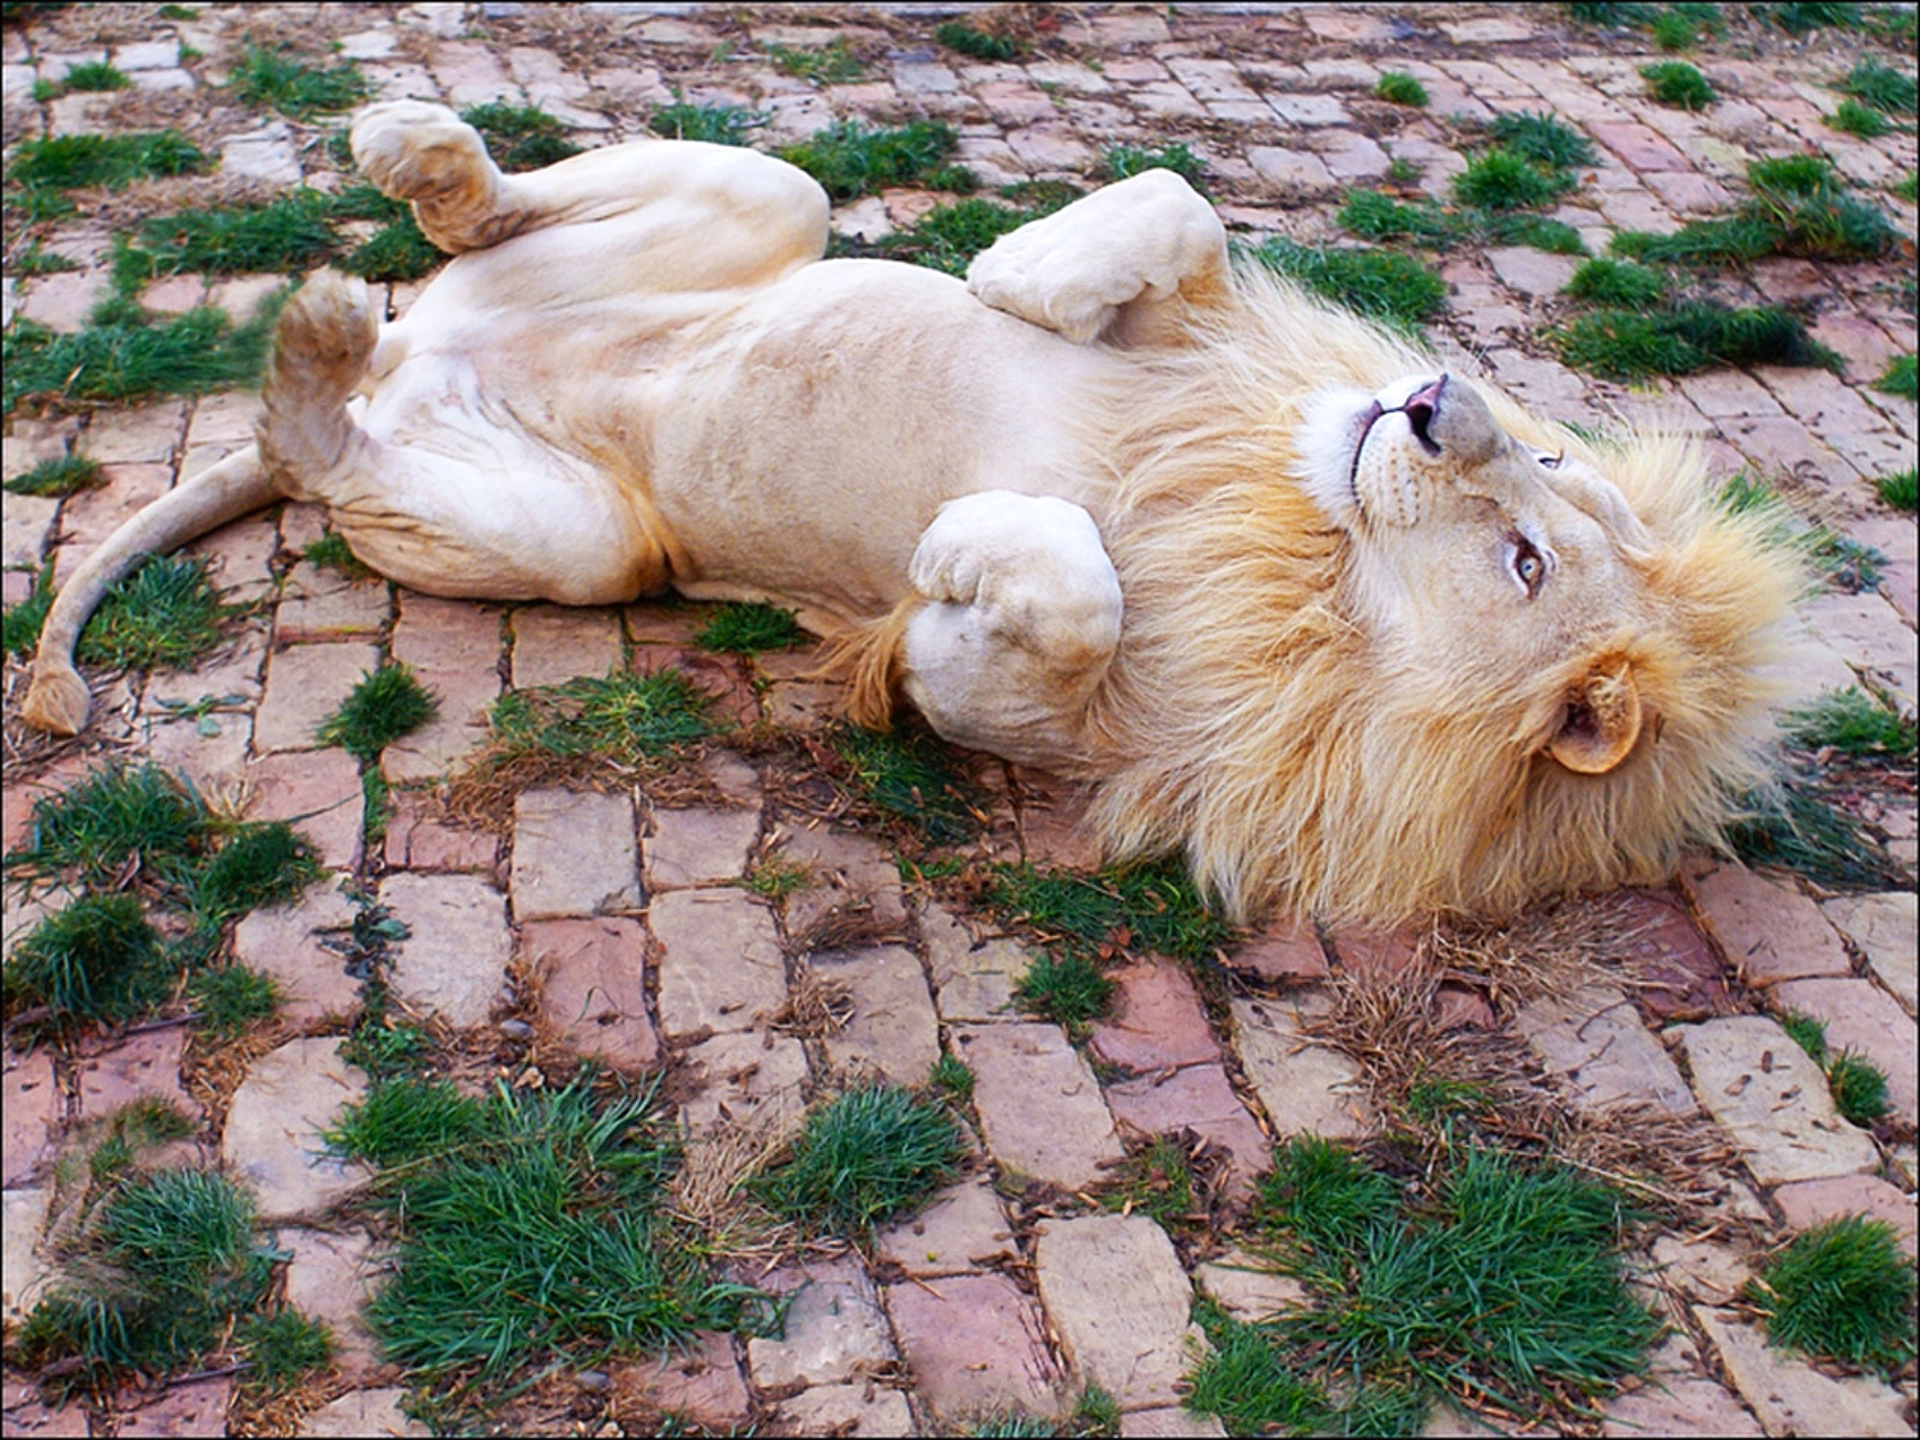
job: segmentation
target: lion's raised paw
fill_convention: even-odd
[[[356,164],[385,195],[401,200],[425,200],[444,195],[483,180],[490,165],[484,144],[476,130],[443,104],[404,100],[375,104],[358,112],[351,129],[350,142]]]

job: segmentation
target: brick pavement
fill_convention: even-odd
[[[1176,1246],[1150,1217],[1104,1215],[1076,1201],[1141,1134],[1192,1129],[1231,1155],[1240,1192],[1272,1139],[1304,1133],[1355,1139],[1379,1130],[1361,1063],[1305,1034],[1335,985],[1406,964],[1404,943],[1274,929],[1230,946],[1224,998],[1149,955],[1117,971],[1120,1002],[1084,1042],[1012,1003],[1030,951],[957,901],[903,888],[888,847],[795,810],[769,770],[771,732],[815,723],[833,697],[790,656],[763,656],[752,679],[701,658],[757,741],[702,762],[701,803],[542,789],[521,794],[506,841],[433,813],[428,789],[483,738],[478,716],[503,690],[689,657],[687,611],[651,605],[578,612],[459,604],[317,570],[296,556],[320,531],[314,511],[290,505],[204,541],[224,583],[267,601],[225,653],[189,676],[137,676],[104,697],[97,739],[158,758],[261,816],[298,816],[332,867],[412,926],[389,979],[401,1003],[448,1026],[530,1036],[635,1072],[673,1064],[690,1133],[769,1107],[785,1117],[852,1068],[918,1084],[943,1051],[972,1066],[972,1174],[861,1254],[808,1258],[762,1281],[794,1296],[784,1340],[707,1337],[690,1357],[621,1369],[614,1386],[719,1429],[752,1421],[811,1433],[937,1433],[999,1406],[1056,1415],[1094,1382],[1120,1400],[1123,1434],[1221,1433],[1177,1406],[1193,1286],[1250,1312],[1299,1300],[1212,1247]],[[1725,99],[1692,117],[1646,99],[1632,41],[1570,30],[1555,6],[1076,7],[1028,63],[976,64],[930,42],[931,16],[868,11],[840,28],[866,64],[859,82],[813,87],[769,66],[762,47],[820,43],[808,17],[735,6],[278,6],[280,31],[320,53],[331,38],[385,96],[543,103],[586,146],[637,137],[657,104],[732,100],[769,111],[768,137],[800,138],[832,119],[944,118],[958,128],[961,158],[988,182],[1089,177],[1107,146],[1183,141],[1204,159],[1221,213],[1241,236],[1332,240],[1342,189],[1410,160],[1433,195],[1460,164],[1457,116],[1549,109],[1586,129],[1602,159],[1558,213],[1599,248],[1614,227],[1663,229],[1727,205],[1748,159],[1814,148],[1876,188],[1912,165],[1910,136],[1858,142],[1822,125],[1852,51],[1833,37],[1701,60]],[[1441,1025],[1506,1026],[1575,1110],[1638,1100],[1719,1125],[1737,1153],[1711,1264],[1673,1235],[1652,1242],[1676,1327],[1650,1385],[1607,1406],[1608,1432],[1775,1433],[1906,1426],[1912,1399],[1871,1379],[1836,1380],[1766,1349],[1729,1302],[1728,1280],[1790,1230],[1859,1209],[1914,1234],[1912,889],[1838,897],[1798,879],[1702,860],[1651,907],[1632,983],[1532,999],[1443,988]],[[1716,370],[1639,393],[1562,370],[1537,343],[1569,263],[1515,247],[1444,257],[1455,306],[1433,338],[1488,359],[1502,382],[1576,423],[1647,413],[1705,437],[1717,467],[1791,472],[1791,496],[1889,559],[1876,589],[1825,597],[1808,612],[1820,656],[1788,682],[1861,674],[1912,705],[1916,566],[1912,522],[1877,504],[1872,480],[1915,462],[1914,406],[1869,388],[1888,357],[1915,351],[1913,307],[1893,283],[1910,260],[1915,210],[1874,189],[1908,242],[1888,266],[1771,261],[1754,276],[1760,293],[1807,302],[1846,371]],[[359,1180],[311,1153],[313,1136],[365,1080],[337,1054],[361,988],[322,940],[352,913],[331,884],[240,927],[238,953],[291,982],[277,1043],[261,1051],[205,1141],[256,1188],[292,1259],[288,1294],[334,1321],[348,1351],[306,1434],[357,1434],[408,1425],[353,1316],[374,1280],[367,1234],[299,1228]],[[326,169],[317,130],[236,110],[213,88],[249,23],[241,7],[207,6],[175,22],[117,6],[4,36],[7,136],[176,122],[221,154],[224,170],[278,189]],[[68,571],[130,509],[247,436],[248,400],[232,394],[8,423],[6,475],[70,448],[106,462],[107,485],[62,502],[6,498],[7,602],[20,567]],[[6,1056],[6,1314],[32,1301],[58,1136],[115,1098],[180,1091],[180,1044],[139,1037],[103,1055]],[[364,845],[359,778],[311,733],[360,672],[386,656],[410,662],[442,698],[438,720],[385,755],[396,808],[381,844]],[[1900,1124],[1876,1137],[1835,1117],[1818,1078],[1771,1017],[1807,1009],[1894,1074]],[[6,281],[6,314],[75,329],[104,277],[108,234],[75,222],[50,240],[80,271]],[[997,851],[1084,865],[1067,792],[1040,783],[1017,810],[997,801]],[[768,1025],[800,974],[839,980],[854,1012],[824,1041],[778,1036]],[[120,1414],[119,1433],[205,1433],[232,1393],[222,1381]],[[33,83],[108,54],[137,81],[130,92],[35,102]],[[838,211],[835,229],[872,237],[925,211],[936,197],[894,190]],[[8,767],[8,844],[37,785],[68,783],[85,768],[68,759]],[[808,882],[781,903],[739,887],[772,842]],[[1425,112],[1381,105],[1367,93],[1383,69],[1412,71],[1432,96]],[[168,723],[162,701],[232,696],[216,734]],[[1912,870],[1915,825],[1910,792],[1869,816]],[[878,935],[810,950],[805,938],[854,903]],[[69,1434],[78,1411],[19,1409],[9,1375],[7,1424]],[[274,277],[237,277],[213,292],[237,310],[272,288]],[[8,895],[9,945],[47,900]],[[147,294],[152,306],[191,304],[198,282]]]

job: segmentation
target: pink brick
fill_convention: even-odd
[[[1811,976],[1845,976],[1852,968],[1839,937],[1812,901],[1788,885],[1755,873],[1736,863],[1689,867],[1684,876],[1708,930],[1750,985],[1763,986]]]
[[[1112,975],[1117,987],[1110,1017],[1095,1027],[1091,1043],[1095,1055],[1108,1063],[1142,1071],[1215,1060],[1220,1054],[1191,981],[1179,966],[1166,960],[1151,960],[1130,965]]]
[[[1829,1054],[1850,1050],[1873,1063],[1887,1075],[1891,1113],[1913,1125],[1920,1082],[1916,1077],[1915,1026],[1896,1001],[1869,980],[1859,979],[1803,979],[1782,983],[1769,998],[1780,1011],[1800,1011],[1824,1022]]]
[[[1790,1227],[1800,1231],[1846,1215],[1860,1214],[1890,1223],[1910,1258],[1916,1253],[1916,1209],[1914,1197],[1879,1177],[1855,1175],[1782,1184],[1772,1195]]]

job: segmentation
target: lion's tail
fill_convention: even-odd
[[[279,496],[260,462],[257,447],[251,444],[138,511],[93,552],[64,585],[44,621],[29,689],[22,706],[22,719],[36,728],[64,735],[76,734],[85,726],[91,699],[87,685],[73,666],[73,652],[82,629],[111,586],[144,554],[168,552],[222,525],[273,502]]]
[[[854,723],[870,729],[889,729],[905,666],[905,633],[911,617],[923,602],[917,595],[901,601],[886,616],[868,623],[835,640],[816,674],[844,676],[848,686],[843,711]]]

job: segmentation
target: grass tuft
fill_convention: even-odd
[[[1581,167],[1598,165],[1599,156],[1591,141],[1578,130],[1544,112],[1510,112],[1498,116],[1491,124],[1490,133],[1497,146],[1555,172],[1568,172]]]
[[[1352,1152],[1318,1137],[1302,1136],[1273,1151],[1274,1168],[1258,1180],[1254,1217],[1264,1231],[1291,1234],[1323,1263],[1365,1248],[1369,1236],[1395,1218],[1400,1200],[1399,1188],[1389,1177],[1363,1164]]]
[[[248,46],[241,60],[232,71],[227,82],[237,100],[246,105],[275,110],[295,120],[306,119],[315,114],[346,111],[367,98],[370,87],[353,62],[322,70],[310,67],[278,51]]]
[[[99,462],[83,455],[71,454],[51,458],[41,462],[22,474],[5,481],[4,488],[8,493],[46,497],[63,497],[102,483]]]
[[[1912,757],[1915,753],[1920,727],[1854,685],[1843,690],[1833,691],[1787,717],[1790,733],[1797,742],[1810,750],[1828,748],[1850,756]]]
[[[957,1127],[944,1109],[897,1086],[875,1085],[849,1091],[810,1113],[787,1158],[761,1173],[751,1184],[773,1211],[821,1232],[853,1238],[922,1201],[950,1177],[963,1151]]]
[[[1035,956],[1015,988],[1015,998],[1023,1008],[1071,1029],[1083,1026],[1106,1013],[1112,998],[1115,983],[1102,974],[1095,962],[1077,951]]]
[[[1328,300],[1406,333],[1415,333],[1445,310],[1447,289],[1439,275],[1409,257],[1385,250],[1308,246],[1284,239],[1271,239],[1250,252],[1253,258]]]
[[[1895,244],[1895,231],[1882,213],[1850,194],[1827,160],[1817,156],[1795,155],[1752,162],[1747,173],[1754,195],[1729,217],[1690,223],[1668,236],[1625,231],[1612,242],[1615,253],[1646,262],[1702,266],[1742,265],[1773,254],[1832,260],[1870,259],[1883,254]]]
[[[344,700],[317,728],[316,737],[324,744],[341,746],[362,763],[376,760],[385,746],[425,725],[437,712],[437,698],[421,684],[409,666],[399,662],[389,662],[364,675]]]
[[[1851,1214],[1822,1224],[1795,1237],[1748,1287],[1747,1297],[1760,1307],[1770,1340],[1821,1357],[1893,1372],[1914,1354],[1912,1313],[1915,1297],[1915,1275],[1889,1223]]]
[[[1063,870],[1041,872],[1028,864],[994,866],[986,898],[1010,918],[1029,925],[1081,955],[1093,955],[1110,948],[1133,948],[1188,960],[1204,959],[1234,938],[1234,930],[1207,904],[1186,870],[1176,862],[1166,861],[1085,875]]]
[[[1196,1219],[1197,1199],[1192,1167],[1185,1146],[1165,1136],[1155,1138],[1114,1171],[1114,1185],[1099,1196],[1105,1208],[1149,1215],[1165,1229]]]
[[[1867,1127],[1891,1111],[1887,1075],[1869,1060],[1850,1051],[1843,1051],[1830,1060],[1827,1069],[1829,1088],[1837,1110],[1851,1124]]]
[[[1833,129],[1864,139],[1873,139],[1892,132],[1894,126],[1884,115],[1851,99],[1841,101],[1833,114],[1827,117],[1826,123]]]
[[[291,1308],[283,1308],[273,1313],[249,1315],[236,1326],[233,1340],[245,1356],[248,1367],[240,1381],[247,1389],[277,1394],[288,1390],[308,1374],[329,1364],[337,1348],[328,1324]]]
[[[1875,483],[1876,491],[1884,503],[1893,508],[1911,513],[1920,507],[1920,473],[1911,467],[1904,471],[1880,478]]]
[[[1660,104],[1689,111],[1701,111],[1718,99],[1717,94],[1704,75],[1696,67],[1681,61],[1664,61],[1642,67],[1640,73],[1647,82],[1650,95]]]
[[[1711,300],[1692,300],[1654,311],[1608,307],[1579,315],[1550,335],[1566,364],[1606,378],[1632,380],[1654,374],[1685,375],[1720,364],[1748,367],[1767,364],[1840,368],[1840,358],[1811,338],[1799,317],[1773,306],[1732,308]]]
[[[198,1023],[203,1030],[221,1039],[232,1039],[272,1016],[277,1011],[280,1001],[280,986],[270,977],[238,963],[205,970],[195,977],[188,990],[192,1005],[199,1013]]]
[[[336,1150],[378,1166],[398,1166],[428,1156],[451,1153],[484,1137],[489,1121],[489,1107],[486,1099],[464,1095],[447,1081],[398,1079],[374,1085],[365,1100],[344,1110],[335,1128],[327,1134],[327,1144]]]
[[[92,1024],[113,1024],[133,1017],[166,997],[174,974],[157,930],[145,919],[137,896],[87,894],[42,921],[16,945],[0,973],[4,978],[5,1008],[11,1022],[32,1035],[63,1033]],[[21,1012],[43,1010],[47,1015],[28,1021]]]
[[[4,359],[4,413],[11,413],[22,400],[38,398],[57,403],[130,401],[160,395],[194,395],[257,384],[263,371],[277,305],[268,304],[246,324],[236,329],[220,309],[203,306],[162,324],[124,319],[92,324],[78,333],[57,333],[27,320],[17,320],[0,342]]]
[[[860,80],[864,73],[863,65],[844,39],[838,39],[824,46],[792,48],[776,44],[766,44],[762,47],[768,59],[784,73],[818,86],[846,84]]]
[[[1718,36],[1725,32],[1725,23],[1720,14],[1718,5],[1707,3],[1683,3],[1669,6],[1657,16],[1650,27],[1652,36],[1659,48],[1668,52],[1687,51],[1701,40]]]
[[[1660,272],[1635,263],[1593,258],[1584,264],[1573,274],[1563,292],[1574,298],[1595,304],[1633,309],[1647,309],[1664,301],[1669,289],[1669,280]]]
[[[199,172],[207,168],[209,157],[175,130],[110,135],[68,134],[22,140],[8,169],[8,180],[23,187],[58,190],[102,186],[119,189],[137,179]]]
[[[595,757],[630,767],[705,738],[716,730],[710,717],[711,703],[678,669],[663,669],[647,675],[617,674],[600,679],[577,679],[561,685],[510,692],[495,703],[489,717],[497,749],[507,754],[554,758]]]
[[[1840,87],[1864,106],[1887,114],[1912,115],[1916,114],[1916,80],[1914,76],[1869,58],[1857,61]]]
[[[1917,375],[1915,355],[1899,356],[1890,361],[1885,371],[1874,383],[1874,388],[1878,391],[1911,400],[1920,399],[1920,374]]]
[[[748,131],[766,125],[767,115],[730,105],[704,106],[677,101],[656,111],[649,119],[648,126],[655,134],[668,138],[741,146],[749,143]]]
[[[373,572],[355,557],[344,536],[335,531],[327,531],[319,538],[302,547],[302,558],[318,568],[332,569],[355,578],[370,576]]]
[[[1493,210],[1531,209],[1550,203],[1572,187],[1561,175],[1512,150],[1495,148],[1472,159],[1454,181],[1455,194],[1463,203]]]
[[[1121,146],[1113,147],[1106,152],[1105,163],[1109,176],[1114,180],[1126,179],[1153,169],[1167,169],[1177,174],[1198,192],[1205,194],[1203,179],[1204,163],[1184,142],[1156,148]]]
[[[934,844],[958,844],[978,833],[973,793],[953,765],[947,748],[935,738],[915,728],[881,732],[841,723],[828,731],[828,743],[844,764],[853,787],[872,804],[888,814],[911,822]]]
[[[1409,73],[1396,71],[1385,71],[1380,75],[1373,92],[1376,98],[1390,103],[1414,107],[1426,107],[1429,102],[1428,93],[1418,79]]]
[[[329,220],[327,198],[303,190],[261,206],[186,210],[141,221],[134,240],[117,243],[114,261],[115,284],[125,294],[154,277],[190,271],[213,275],[244,273],[301,273],[330,256],[337,242]]]
[[[6,609],[0,620],[0,647],[8,654],[23,658],[30,656],[37,647],[40,634],[55,597],[52,581],[53,569],[49,566],[42,569],[35,575],[32,589],[27,598],[16,605]]]
[[[1803,1052],[1824,1068],[1828,1053],[1824,1022],[1801,1011],[1790,1011],[1778,1018],[1780,1026]]]
[[[417,280],[432,272],[450,257],[427,240],[409,211],[387,224],[349,253],[336,261],[337,268],[372,282],[391,283]]]
[[[563,138],[561,120],[536,106],[517,106],[498,101],[466,108],[460,118],[475,127],[485,138],[490,154],[501,170],[511,173],[539,169],[583,152],[582,147]]]
[[[933,1089],[944,1092],[954,1100],[964,1102],[972,1096],[976,1076],[969,1066],[952,1054],[943,1052],[931,1069],[928,1083]]]
[[[1024,51],[1023,43],[1013,38],[986,34],[961,21],[945,21],[933,29],[932,36],[936,42],[956,52],[985,63],[1003,63],[1017,59]]]
[[[972,259],[1003,235],[1014,231],[1041,213],[1031,209],[1011,207],[982,198],[970,198],[929,210],[906,229],[883,237],[871,252],[933,268],[956,276],[964,274]]]
[[[9,878],[57,879],[72,871],[86,884],[108,885],[133,863],[148,875],[179,876],[201,842],[207,820],[205,807],[191,787],[153,764],[135,768],[108,765],[66,790],[35,800],[24,845],[4,858]]]
[[[134,84],[133,78],[108,62],[96,61],[72,66],[60,82],[65,90],[77,92],[108,92],[131,88]]]
[[[785,650],[805,644],[808,638],[797,622],[794,611],[766,604],[733,603],[722,606],[708,623],[694,635],[694,643],[706,649],[720,652],[746,654],[772,650]]]
[[[211,859],[198,870],[191,890],[191,906],[206,920],[215,924],[261,907],[288,902],[325,872],[310,844],[284,821],[246,823],[235,827]]]
[[[120,667],[185,669],[222,643],[222,623],[243,608],[222,604],[202,558],[174,556],[149,558],[114,584],[83,630],[75,653],[83,663]]]
[[[842,121],[824,129],[805,142],[783,148],[779,157],[807,172],[820,182],[835,203],[843,203],[888,187],[927,183],[930,176],[944,168],[957,140],[953,128],[939,121],[916,121],[900,128],[871,130],[854,121]]]
[[[1760,5],[1757,11],[1790,35],[1799,36],[1821,28],[1857,29],[1863,24],[1862,7],[1856,3],[1806,3],[1791,2]]]
[[[1904,883],[1899,869],[1847,811],[1827,802],[1811,775],[1789,775],[1769,790],[1747,796],[1743,817],[1727,827],[1727,840],[1737,857],[1750,866],[1773,866],[1797,872],[1830,889],[1850,891],[1894,888]]]

